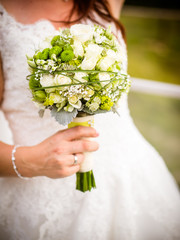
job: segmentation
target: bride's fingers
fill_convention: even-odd
[[[77,154],[75,154],[71,155],[71,162],[70,166],[75,166],[73,165],[81,164],[84,160],[84,154],[83,153],[79,154],[81,153]]]
[[[69,167],[80,164],[84,161],[84,154],[82,153],[75,153],[77,154],[72,154],[65,157],[64,164],[65,166],[69,166]]]
[[[89,137],[97,137],[99,135],[95,129],[91,127],[79,126],[75,126],[77,127],[72,127],[74,128],[67,129],[63,131],[64,139],[68,140],[69,141],[82,138]]]
[[[73,154],[74,152],[75,154],[81,152],[83,153],[84,152],[92,152],[98,150],[99,146],[99,144],[98,143],[94,141],[91,141],[83,139],[82,140],[78,140],[70,142],[69,141],[68,148],[69,152]]]
[[[67,176],[68,176],[72,175],[76,173],[80,170],[80,165],[78,164],[76,165],[72,165],[71,167],[67,167],[65,170],[66,177]]]

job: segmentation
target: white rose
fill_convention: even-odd
[[[92,57],[93,58],[86,59],[88,58],[84,58],[84,59],[81,64],[81,69],[84,70],[91,70],[95,68],[96,64],[96,63],[98,60],[98,58],[96,59]]]
[[[54,80],[55,85],[59,85],[70,84],[71,83],[71,79],[68,77],[56,74]],[[69,87],[68,86],[66,87],[61,87],[61,90],[65,90]]]
[[[90,97],[94,94],[94,90],[90,89],[91,88],[86,88],[86,89],[83,94],[83,98],[88,101],[89,99],[90,101]]]
[[[84,53],[84,50],[80,41],[78,40],[74,40],[73,48],[75,56],[78,57],[79,56],[83,57]]]
[[[71,105],[75,108],[80,109],[82,105],[82,103],[79,99],[77,102],[73,104],[74,103],[70,103],[70,105]]]
[[[40,83],[42,86],[43,87],[55,86],[54,85],[54,77],[51,75],[49,74],[45,75],[47,74],[43,75],[40,79]],[[45,91],[49,93],[54,91],[54,88],[49,88],[45,89]]]
[[[102,80],[101,85],[104,86],[109,82],[103,80],[110,80],[110,75],[107,73],[99,73],[98,77],[99,75],[99,79],[101,82]],[[104,82],[103,83],[103,81],[104,81]]]
[[[107,56],[105,57],[101,60],[100,59],[99,66],[101,70],[106,71],[110,66],[114,64],[117,59],[117,55],[113,50],[109,49],[107,51]]]
[[[114,51],[110,49],[108,49],[106,53],[107,54],[107,58],[108,57],[115,60],[117,59],[117,53]]]
[[[43,75],[40,79],[40,83],[42,86],[43,87],[54,86],[54,79],[53,75],[49,74],[47,74]]]
[[[71,26],[70,30],[72,37],[73,35],[75,39],[80,41],[82,42],[86,42],[87,40],[91,40],[93,36],[93,27],[89,26],[91,25],[79,24],[74,24],[76,25]]]
[[[73,95],[69,97],[68,96],[68,100],[71,105],[76,104],[78,100],[79,100],[77,96]]]
[[[96,43],[101,43],[106,40],[106,37],[105,36],[101,36],[99,33],[95,32],[94,35],[94,36]]]
[[[86,49],[85,57],[81,64],[81,69],[86,70],[90,70],[94,69],[94,66],[95,68],[97,62],[101,56],[102,55],[100,55],[103,49],[104,48],[100,47],[96,44],[89,44],[87,48]]]
[[[90,111],[94,112],[95,111],[99,108],[99,104],[96,102],[92,102],[94,103],[91,103],[89,107]]]
[[[86,47],[85,51],[86,49],[85,57],[88,58],[95,58],[95,59],[100,57],[101,51],[102,53],[103,48],[99,46],[96,44],[90,44]]]
[[[88,75],[84,72],[75,72],[74,78],[81,82],[86,82],[88,81],[82,78]]]

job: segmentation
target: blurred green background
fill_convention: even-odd
[[[150,79],[167,83],[180,84],[180,67],[179,63],[180,49],[180,19],[177,13],[177,9],[169,11],[168,10],[148,8],[142,9],[136,6],[137,7],[130,6],[130,8],[125,6],[122,11],[120,20],[124,25],[126,30],[128,51],[128,73],[133,77],[148,79]],[[169,169],[172,173],[180,187],[180,98],[176,98],[151,94],[141,93],[136,91],[130,91],[129,96],[129,106],[131,114],[138,129],[144,136],[156,149],[164,159]]]

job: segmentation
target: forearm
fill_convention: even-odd
[[[12,150],[14,146],[6,144],[0,141],[0,174],[1,178],[3,176],[14,176],[12,177],[16,176],[16,174],[13,168],[11,157],[12,154]]]
[[[17,175],[15,171],[14,170],[12,162],[12,151],[14,147],[14,145],[9,145],[4,143],[0,141],[0,177],[17,177]],[[28,160],[32,155],[30,149],[30,147],[20,147],[22,148],[18,148],[16,152],[14,153],[15,159],[15,163],[18,170],[21,174],[22,176],[26,176],[31,177],[32,175],[32,170],[31,172],[30,167],[28,164]]]

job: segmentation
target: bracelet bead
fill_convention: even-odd
[[[15,162],[16,158],[15,160],[15,153],[17,148],[21,146],[19,145],[15,145],[12,151],[12,159],[11,157],[13,168],[18,177],[24,180],[28,180],[30,178],[26,177],[23,177],[19,172],[17,169]]]

